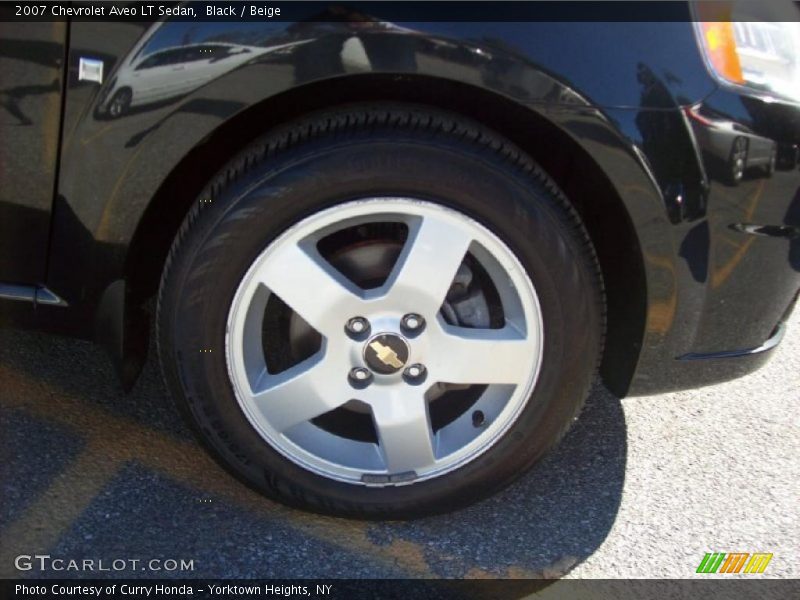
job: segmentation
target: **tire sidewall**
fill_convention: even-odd
[[[183,407],[214,452],[250,484],[284,500],[288,498],[311,509],[364,516],[390,513],[398,517],[443,511],[479,498],[508,483],[535,462],[559,437],[575,417],[593,379],[599,353],[602,326],[598,293],[573,220],[559,203],[558,192],[524,170],[509,164],[508,158],[450,141],[433,143],[416,135],[372,132],[367,136],[307,144],[251,171],[214,197],[197,220],[197,228],[177,253],[165,297],[162,360]],[[444,476],[404,486],[372,488],[330,480],[307,471],[282,456],[259,435],[246,418],[233,392],[225,359],[226,322],[233,297],[246,271],[266,247],[290,226],[319,211],[352,200],[381,196],[414,198],[449,206],[477,220],[501,238],[520,260],[535,286],[544,321],[544,346],[540,374],[531,398],[508,432],[477,459]]]

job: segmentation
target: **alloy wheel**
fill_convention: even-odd
[[[371,486],[401,485],[444,475],[473,460],[504,435],[528,402],[537,380],[542,356],[543,320],[534,286],[510,248],[493,233],[463,213],[433,203],[407,198],[366,198],[324,210],[306,218],[277,238],[255,259],[236,290],[227,318],[226,363],[238,404],[259,435],[284,456],[312,472],[338,481]]]

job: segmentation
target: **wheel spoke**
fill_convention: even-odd
[[[260,281],[316,330],[327,337],[342,330],[343,322],[342,315],[357,315],[363,303],[357,287],[339,273],[313,249],[307,250],[299,245],[287,243],[280,247],[259,269],[256,276]]]
[[[428,366],[431,374],[437,381],[449,383],[472,384],[520,384],[536,362],[538,349],[535,340],[524,336],[514,329],[509,327],[497,330],[489,330],[447,327],[442,335],[437,337],[437,343]]]
[[[408,240],[387,283],[390,295],[400,298],[413,299],[416,310],[429,319],[436,315],[444,302],[445,298],[460,265],[473,239],[466,229],[451,221],[431,216],[427,216],[420,219],[415,226],[410,227]]]
[[[406,473],[430,466],[435,460],[433,448],[431,428],[425,399],[421,388],[415,388],[413,392],[387,394],[372,404],[372,408],[381,448],[387,470],[391,474]]]
[[[252,401],[274,428],[281,432],[285,432],[293,426],[317,417],[346,403],[350,398],[343,386],[336,385],[343,375],[324,360],[318,361],[310,366],[305,361],[279,374],[266,376],[260,389],[253,393]]]

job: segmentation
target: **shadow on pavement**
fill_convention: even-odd
[[[451,514],[409,522],[366,523],[311,515],[275,504],[243,486],[210,460],[183,424],[164,388],[153,353],[132,394],[122,394],[106,355],[92,344],[33,333],[0,330],[0,506],[0,569],[2,576],[81,576],[81,572],[9,572],[7,566],[16,554],[42,552],[67,558],[194,558],[193,572],[138,572],[128,569],[93,576],[208,577],[475,577],[556,578],[593,554],[606,537],[619,509],[626,464],[626,427],[620,401],[599,385],[594,389],[579,420],[558,447],[519,482],[490,499]]]

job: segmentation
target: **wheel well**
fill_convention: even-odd
[[[140,304],[156,292],[165,260],[173,239],[184,217],[210,176],[218,171],[243,147],[273,127],[312,111],[355,102],[411,102],[447,110],[478,121],[508,138],[533,157],[558,184],[579,212],[595,246],[602,269],[607,299],[608,328],[601,375],[607,386],[619,396],[626,393],[638,359],[646,317],[646,284],[641,250],[630,218],[616,190],[597,164],[576,142],[546,119],[505,97],[462,83],[420,76],[354,75],[305,85],[268,99],[244,111],[220,127],[194,148],[168,176],[147,208],[132,240],[126,263],[126,277],[133,303]]]

